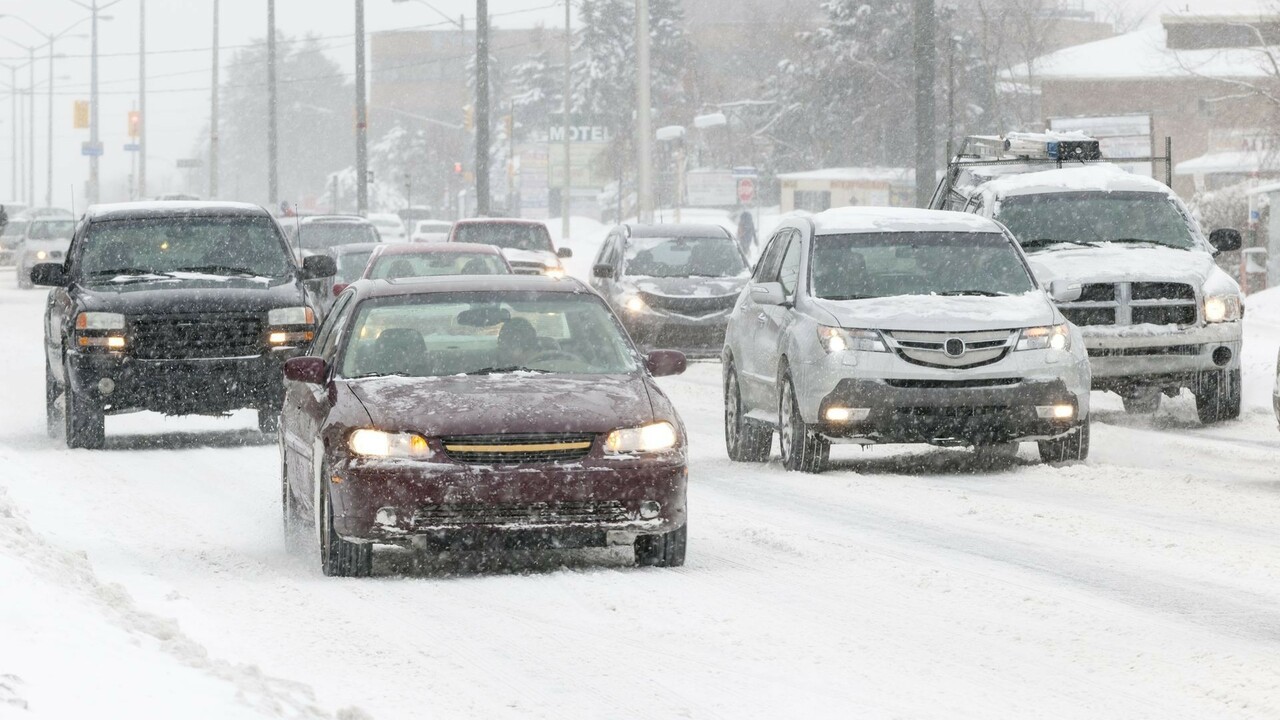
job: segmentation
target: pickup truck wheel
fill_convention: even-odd
[[[79,396],[72,388],[68,387],[65,392],[65,408],[64,412],[66,445],[70,448],[101,449],[105,443],[105,417],[101,408]]]
[[[1235,419],[1241,415],[1241,370],[1232,370],[1202,374],[1197,387],[1194,392],[1198,416],[1203,424],[1210,424]]]
[[[785,374],[782,379],[779,403],[779,438],[783,463],[786,470],[810,473],[822,473],[829,458],[830,442],[809,428],[803,420],[790,376]]]
[[[772,430],[766,426],[752,422],[746,418],[742,405],[741,394],[735,368],[730,364],[726,370],[725,393],[725,435],[727,452],[730,459],[737,462],[763,462],[769,459],[772,441]]]
[[[639,536],[635,541],[634,550],[637,564],[641,566],[670,567],[678,567],[684,565],[687,545],[687,524],[664,534]]]
[[[1053,464],[1082,462],[1088,458],[1090,446],[1090,422],[1088,418],[1070,434],[1056,439],[1037,442],[1042,462]]]
[[[1138,394],[1122,396],[1123,405],[1126,413],[1131,414],[1153,414],[1158,410],[1160,403],[1161,396],[1159,390],[1153,389]]]
[[[46,360],[45,367],[46,417],[46,430],[49,438],[57,437],[62,419],[57,403],[58,398],[63,392],[61,387],[54,378],[49,364]]]
[[[372,571],[372,543],[355,543],[344,540],[336,533],[333,523],[333,511],[328,490],[323,488],[320,493],[320,505],[317,511],[317,519],[320,529],[320,556],[322,572],[325,576],[348,577],[368,577]],[[327,479],[329,475],[327,469],[322,471],[320,478]]]

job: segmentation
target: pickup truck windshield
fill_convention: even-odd
[[[1048,249],[1061,249],[1064,245],[1090,245],[1109,242],[1126,243],[1148,243],[1181,249],[1191,249],[1197,246],[1188,219],[1169,196],[1163,193],[1147,192],[1088,192],[1046,193],[1007,197],[1001,200],[996,219],[1005,224],[1027,251],[1032,252]]]
[[[81,245],[78,261],[79,273],[84,276],[110,277],[120,275],[166,275],[179,272],[277,277],[289,274],[294,267],[271,219],[264,217],[169,217],[102,221],[91,224]]]
[[[1027,269],[1013,245],[1004,235],[995,233],[904,232],[900,233],[864,233],[818,236],[814,238],[811,262],[814,296],[825,299],[848,300],[907,295],[974,295],[979,296],[1020,294],[1033,290],[1035,286]]]

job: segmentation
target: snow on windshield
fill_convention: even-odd
[[[273,222],[268,218],[184,217],[104,221],[92,223],[82,247],[78,263],[82,275],[98,276],[164,274],[183,272],[279,277],[290,273],[292,265]]]

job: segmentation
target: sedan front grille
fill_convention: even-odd
[[[132,319],[130,323],[130,346],[133,356],[142,359],[192,359],[256,356],[265,351],[264,322],[258,314],[203,314],[144,316]]]
[[[623,522],[629,519],[625,506],[619,501],[566,501],[553,503],[522,503],[488,504],[478,503],[430,505],[421,507],[413,514],[412,523],[415,528],[437,527],[484,526],[534,526]]]
[[[442,439],[446,455],[451,459],[462,463],[495,465],[506,464],[570,462],[580,460],[588,455],[594,442],[594,434],[506,434],[502,435],[479,435],[447,437]]]

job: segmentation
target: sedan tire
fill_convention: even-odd
[[[636,563],[641,566],[666,567],[678,567],[684,565],[687,545],[687,524],[675,530],[661,534],[640,536],[635,541],[634,548]]]
[[[324,575],[338,577],[366,577],[372,574],[372,543],[355,543],[344,540],[336,533],[333,523],[333,511],[328,489],[321,489],[318,513],[321,569]],[[327,470],[321,473],[320,478],[330,477]]]
[[[766,462],[770,454],[773,434],[771,428],[748,420],[743,412],[740,388],[735,369],[731,363],[726,370],[725,393],[725,435],[727,452],[730,459],[737,462]]]
[[[779,437],[783,463],[786,470],[810,473],[822,473],[825,469],[829,458],[830,448],[830,441],[815,432],[803,421],[791,378],[788,374],[784,374],[782,379],[779,406]]]

